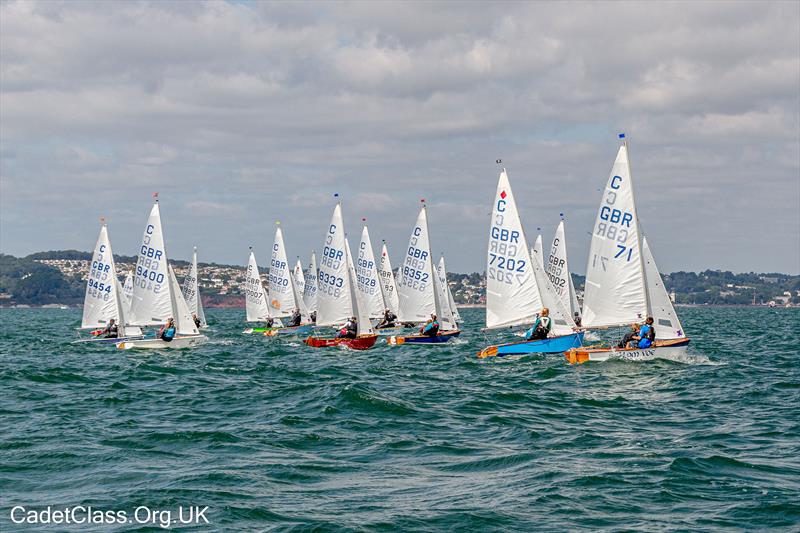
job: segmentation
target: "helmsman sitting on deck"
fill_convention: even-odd
[[[301,325],[301,314],[299,309],[295,308],[292,313],[289,324],[289,327],[296,327]]]
[[[395,322],[397,317],[391,310],[387,308],[384,313],[381,322],[377,326],[377,328],[388,328],[395,327]]]
[[[620,349],[628,347],[630,343],[635,342],[639,340],[639,325],[635,323],[630,325],[631,330],[623,336],[622,340],[617,344],[617,348],[621,348]]]
[[[536,320],[530,329],[525,332],[525,340],[541,340],[546,339],[552,328],[552,322],[549,316],[549,309],[545,307],[537,317]]]
[[[115,319],[111,318],[105,329],[100,333],[106,338],[118,338],[118,327],[116,323]]]
[[[424,324],[420,329],[420,333],[425,336],[433,337],[437,336],[440,328],[437,318],[436,313],[431,313],[431,319]]]
[[[337,335],[337,338],[342,338],[355,339],[357,336],[357,318],[354,316],[349,319],[347,323],[342,327]]]
[[[639,333],[636,338],[639,342],[635,345],[640,349],[645,349],[650,347],[655,341],[655,330],[653,326],[654,320],[652,317],[647,317],[644,324],[639,329]]]

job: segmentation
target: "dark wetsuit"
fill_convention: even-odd
[[[357,336],[357,327],[355,323],[349,320],[345,325],[340,331],[337,336],[337,338],[344,338],[355,339]]]
[[[291,319],[289,325],[289,327],[293,327],[300,326],[301,322],[301,314],[298,312],[292,314]]]
[[[117,324],[108,324],[104,330],[103,329],[104,337],[107,338],[118,338],[118,328]]]
[[[378,326],[378,328],[386,328],[395,327],[395,321],[398,317],[390,311],[387,312],[385,312],[381,322]]]

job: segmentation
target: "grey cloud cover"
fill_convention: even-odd
[[[367,216],[374,241],[386,237],[397,261],[423,196],[429,201],[433,247],[447,255],[451,270],[483,270],[490,203],[496,186],[498,157],[506,164],[531,239],[539,226],[549,242],[561,211],[566,214],[571,268],[583,273],[596,206],[616,151],[616,132],[628,132],[640,216],[662,270],[720,269],[800,272],[800,7],[797,2],[718,2],[508,3],[4,2],[0,4],[0,249],[14,255],[55,248],[91,248],[101,215],[107,216],[115,252],[132,253],[137,245],[153,191],[159,190],[168,247],[173,258],[186,258],[196,243],[203,259],[243,264],[251,243],[264,259],[276,219],[282,220],[290,256],[320,247],[336,191],[342,194],[350,234],[358,234],[361,216]]]

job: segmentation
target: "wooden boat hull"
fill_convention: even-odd
[[[175,336],[171,342],[166,342],[159,338],[147,338],[121,341],[116,344],[117,348],[126,350],[131,349],[183,349],[195,347],[203,344],[208,340],[208,336],[200,335]]]
[[[494,356],[516,355],[527,354],[540,354],[563,353],[571,349],[581,347],[584,337],[584,332],[577,332],[571,334],[563,335],[540,340],[512,342],[498,345],[488,346],[478,353],[478,358],[484,358]]]
[[[286,335],[307,335],[311,333],[315,326],[312,324],[305,324],[300,326],[292,327],[268,328],[247,328],[241,333],[246,334],[259,334],[267,336]]]
[[[625,361],[647,361],[657,359],[666,359],[679,360],[685,356],[690,339],[684,338],[670,340],[656,341],[654,345],[647,349],[631,348],[620,349],[615,347],[597,348],[584,347],[572,349],[565,352],[566,359],[571,364],[580,364],[592,361],[620,360]]]
[[[387,340],[388,344],[394,346],[404,344],[440,344],[448,342],[452,339],[460,335],[461,331],[459,330],[451,330],[449,331],[444,331],[433,337],[419,334],[415,335],[406,335],[390,336]]]
[[[366,350],[372,348],[376,342],[378,335],[362,335],[354,339],[344,338],[318,337],[309,336],[304,342],[311,347],[317,348],[330,347],[345,346],[352,349],[359,350]]]

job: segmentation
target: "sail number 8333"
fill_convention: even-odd
[[[594,253],[592,260],[592,267],[600,266],[605,272],[609,260],[614,259],[630,261],[634,258],[635,247],[629,241],[629,231],[634,220],[633,214],[614,207],[618,197],[617,192],[621,187],[624,180],[621,176],[614,175],[610,181],[606,194],[604,204],[600,206],[599,217],[594,234],[616,242],[616,250],[612,258]]]

